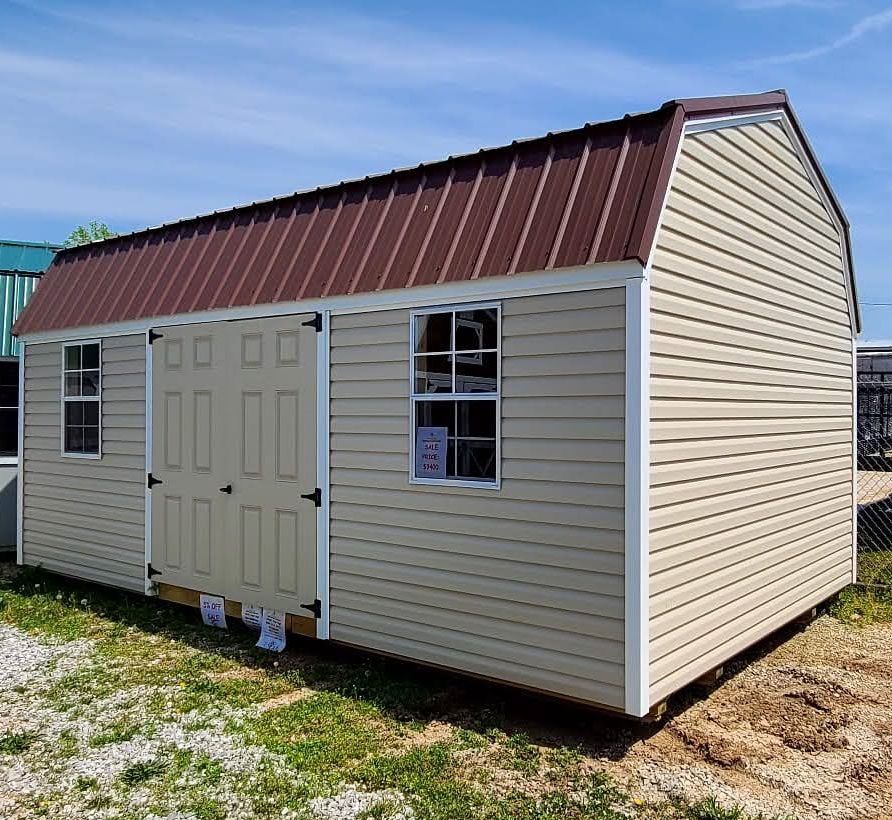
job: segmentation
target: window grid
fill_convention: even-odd
[[[410,483],[476,487],[499,489],[501,478],[501,314],[501,303],[485,303],[417,310],[410,313],[410,428],[411,434]],[[495,479],[462,477],[428,478],[417,476],[415,469],[415,444],[418,425],[418,402],[440,402],[453,401],[453,424],[454,436],[447,436],[447,445],[452,444],[451,467],[456,477],[459,472],[459,442],[492,441],[493,437],[485,436],[458,435],[460,402],[473,401],[488,401],[495,404]],[[456,392],[458,356],[480,355],[495,354],[496,362],[495,391]],[[465,348],[458,349],[457,332],[460,313],[487,309],[496,311],[496,346]],[[419,392],[417,388],[417,359],[436,356],[449,356],[451,360],[450,379],[451,393],[433,393]],[[418,352],[417,321],[421,316],[450,315],[450,343],[448,349]]]
[[[61,450],[64,457],[95,459],[101,458],[102,444],[102,348],[99,339],[74,343],[64,344],[62,354],[61,425]],[[80,448],[69,447],[69,432],[80,431]],[[95,394],[84,393],[84,387],[91,384],[92,377],[84,374],[95,374]],[[87,445],[87,431],[95,429],[95,448]],[[77,366],[69,366],[70,351],[76,351]],[[79,408],[80,421],[76,423],[68,423],[69,416],[77,414]],[[85,351],[92,356],[95,351],[95,363],[86,364]],[[76,376],[77,388],[69,385],[70,377]],[[91,419],[88,424],[87,420],[88,411]],[[96,409],[87,411],[88,406]],[[95,423],[91,420],[95,416]]]

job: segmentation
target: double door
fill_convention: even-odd
[[[286,317],[161,328],[152,345],[152,566],[159,574],[152,580],[294,613],[305,613],[300,607],[317,599],[316,582],[316,348],[317,342],[311,314]]]

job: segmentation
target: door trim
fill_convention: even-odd
[[[329,399],[330,335],[330,311],[321,311],[322,329],[317,334],[316,392],[317,408],[316,417],[317,485],[322,491],[322,504],[317,510],[316,544],[317,596],[321,602],[320,618],[317,622],[316,638],[325,640],[329,639],[329,556],[330,484],[329,456],[330,452],[329,441],[330,413]]]
[[[145,473],[147,477],[152,472],[153,428],[153,351],[151,337],[151,328],[146,331],[145,350],[145,371],[146,375],[145,394]],[[144,526],[145,536],[145,568],[144,588],[146,595],[157,595],[155,585],[149,575],[149,570],[152,560],[151,546],[152,540],[152,493],[146,480],[145,489],[145,522]]]

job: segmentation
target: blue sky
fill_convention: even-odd
[[[389,2],[140,3],[16,2],[0,2],[0,237],[61,241],[76,224],[99,218],[120,232],[305,188],[650,108],[669,98],[787,89],[852,224],[865,339],[892,338],[892,280],[887,263],[892,255],[892,5],[828,0],[673,0],[621,3],[574,0],[427,3]]]

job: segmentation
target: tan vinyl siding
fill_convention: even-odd
[[[409,311],[399,310],[331,318],[331,635],[332,639],[619,708],[623,708],[624,652],[624,289],[613,289],[574,294],[513,299],[503,301],[502,390],[502,482],[500,490],[409,485]]]
[[[852,577],[852,342],[839,235],[779,122],[722,129],[686,137],[654,257],[651,295],[650,648],[651,702],[656,702],[843,587]]]
[[[142,334],[102,339],[102,459],[69,458],[61,455],[61,389],[62,343],[28,344],[25,359],[24,525],[24,561],[59,573],[143,592],[145,575],[144,536],[145,439],[145,338]]]

